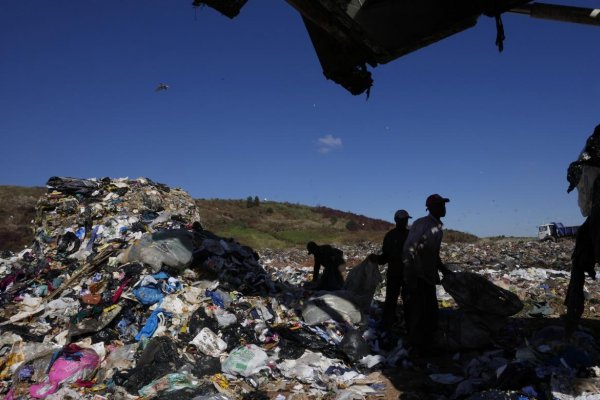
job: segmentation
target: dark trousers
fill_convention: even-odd
[[[408,340],[410,345],[420,350],[429,350],[433,340],[434,334],[437,329],[438,311],[438,305],[435,285],[430,284],[419,278],[414,278],[405,282],[405,302],[404,307],[408,333]]]
[[[344,285],[344,279],[339,269],[339,266],[333,266],[325,266],[322,276],[320,278],[319,283],[317,287],[318,290],[326,290],[330,291],[341,290]]]
[[[390,328],[395,323],[397,319],[396,315],[398,298],[402,292],[402,297],[404,302],[403,277],[403,270],[402,265],[396,265],[390,264],[387,271],[386,296],[383,309],[382,320],[382,327],[386,329]]]
[[[584,310],[584,292],[585,274],[583,270],[578,269],[574,266],[572,270],[565,301],[565,305],[567,306],[567,310],[565,318],[565,333],[567,337],[576,331],[577,327]]]

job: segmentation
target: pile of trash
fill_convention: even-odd
[[[351,358],[358,361],[356,352],[368,353],[366,341],[346,322],[330,322],[315,309],[313,315],[324,322],[308,324],[302,318],[301,310],[310,291],[274,278],[261,266],[257,252],[232,240],[219,237],[203,228],[193,200],[186,192],[146,179],[81,179],[53,177],[47,181],[48,193],[38,202],[35,225],[36,237],[33,245],[17,254],[4,253],[0,261],[0,367],[1,391],[7,399],[32,398],[180,398],[213,399],[264,398],[269,393],[288,393],[281,398],[310,395],[316,398],[376,393],[381,389],[365,371],[354,367]],[[350,301],[346,300],[351,312],[360,314]]]
[[[401,322],[390,332],[382,332],[378,325],[385,288],[385,272],[367,256],[380,250],[377,244],[344,247],[348,269],[344,290],[333,292],[316,292],[311,289],[312,260],[303,250],[263,250],[260,255],[252,249],[204,229],[192,198],[186,192],[146,179],[81,179],[54,177],[48,180],[48,193],[38,201],[34,244],[17,254],[3,253],[0,262],[0,392],[7,399],[129,399],[146,398],[211,400],[244,399],[358,399],[397,398],[402,391],[429,398],[467,398],[474,399],[567,397],[586,393],[598,393],[600,351],[593,335],[585,330],[578,331],[571,342],[562,342],[560,326],[525,331],[521,318],[548,320],[559,313],[551,299],[566,287],[570,243],[498,243],[444,246],[442,258],[459,271],[438,290],[442,311],[439,341],[445,340],[445,351],[425,363],[410,358]],[[466,284],[484,287],[489,295],[477,299],[463,290]],[[594,307],[598,287],[594,286],[588,304]],[[456,339],[468,332],[469,341]]]

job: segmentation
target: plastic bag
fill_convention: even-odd
[[[340,344],[340,348],[347,356],[351,361],[355,362],[361,359],[366,356],[370,353],[370,349],[368,344],[363,338],[361,333],[356,330],[349,330],[344,336]]]
[[[230,325],[234,324],[238,321],[235,315],[224,310],[220,308],[217,308],[214,312],[216,318],[220,327],[226,327]]]
[[[199,384],[199,380],[195,377],[189,374],[179,373],[173,373],[162,377],[152,382],[138,390],[139,395],[145,397],[152,397],[164,391],[168,392],[186,388],[196,388]]]
[[[268,356],[261,348],[253,344],[249,344],[235,349],[231,352],[229,356],[222,365],[223,372],[233,375],[240,375],[246,377],[252,376],[261,370],[267,368],[266,363]]]
[[[73,348],[55,360],[48,374],[48,378],[46,382],[31,386],[29,391],[31,396],[35,398],[44,398],[58,390],[60,385],[64,383],[71,383],[80,380],[87,380],[93,373],[97,367],[100,361],[98,354],[94,351],[90,349],[75,349],[75,352]]]
[[[354,301],[360,308],[363,312],[367,312],[369,309],[377,287],[382,282],[382,277],[377,263],[376,263],[368,256],[363,262],[351,269],[346,278],[344,286],[344,290],[351,291],[354,295]]]
[[[193,236],[189,231],[181,229],[168,230],[158,231],[151,234],[146,234],[118,256],[117,260],[121,263],[138,262],[142,262],[152,267],[153,272],[158,272],[165,265],[179,270],[183,270],[191,264],[193,255]]]
[[[158,285],[150,285],[146,286],[137,287],[133,289],[133,293],[140,303],[144,305],[150,305],[158,303],[163,300],[163,295],[161,290]]]
[[[523,309],[523,304],[517,295],[492,283],[482,276],[471,272],[458,272],[451,274],[446,274],[441,283],[445,290],[451,295],[462,310],[467,311],[479,312],[485,314],[492,314],[506,317],[514,315]]]
[[[347,321],[353,324],[361,323],[362,318],[362,314],[356,305],[345,297],[353,297],[353,293],[347,292],[343,298],[343,292],[339,291],[338,292],[326,294],[311,298],[306,302],[302,310],[302,315],[305,322],[309,325],[314,325],[319,324],[331,319],[341,322]]]
[[[100,188],[100,183],[94,180],[81,179],[66,177],[59,177],[55,176],[48,179],[46,186],[51,189],[64,193],[73,195],[78,194],[88,196]]]
[[[166,327],[166,318],[172,316],[172,314],[167,312],[161,308],[157,308],[148,318],[144,326],[135,337],[135,340],[139,341],[144,338],[148,338],[153,336],[156,332],[159,327]]]
[[[204,327],[200,332],[190,343],[197,347],[201,352],[207,355],[214,357],[218,357],[221,353],[227,349],[227,344],[212,331],[208,328]]]

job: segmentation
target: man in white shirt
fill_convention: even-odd
[[[426,354],[430,352],[434,334],[437,329],[437,320],[438,306],[435,285],[440,283],[439,271],[444,272],[448,271],[441,261],[439,256],[443,233],[441,218],[446,215],[446,203],[450,201],[436,193],[427,198],[426,205],[429,215],[416,220],[412,225],[403,248],[404,270],[404,276],[406,292],[405,307],[405,317],[407,325],[409,343],[413,348],[414,354]]]

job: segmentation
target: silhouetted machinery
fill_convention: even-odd
[[[355,95],[368,92],[373,82],[367,64],[372,67],[389,62],[404,55],[474,26],[481,15],[495,18],[497,31],[496,44],[502,52],[504,35],[501,16],[505,12],[525,14],[531,17],[595,25],[600,25],[600,9],[595,9],[513,0],[461,0],[457,1],[441,0],[287,0],[301,15],[310,36],[326,77],[341,85]],[[248,0],[194,0],[193,6],[207,5],[233,19]]]

